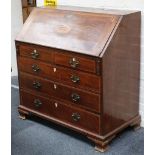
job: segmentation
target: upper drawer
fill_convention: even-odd
[[[33,59],[40,60],[48,62],[52,62],[53,57],[53,53],[50,49],[43,47],[35,45],[20,45],[19,48],[19,54],[22,56],[28,57]]]
[[[74,107],[74,106],[67,105],[61,102],[55,101],[53,100],[51,104],[51,112],[52,110],[51,116],[56,118],[57,119],[70,124],[76,126],[74,127],[79,127],[83,129],[88,130],[95,133],[99,134],[100,132],[100,116],[96,114],[92,113],[82,109]]]
[[[55,74],[54,70],[54,66],[49,63],[42,62],[40,61],[34,60],[24,57],[18,57],[18,67],[20,71],[33,74],[34,75],[42,77],[49,79],[56,80],[54,79],[59,79],[59,74]]]
[[[92,73],[96,73],[96,63],[95,59],[84,56],[78,56],[75,54],[70,54],[59,52],[55,52],[54,59],[55,64],[64,66],[74,69],[78,69],[84,71],[90,72]]]

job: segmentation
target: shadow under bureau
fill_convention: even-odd
[[[18,108],[21,118],[25,119],[29,115],[36,115],[40,117],[67,127],[85,135],[95,143],[96,150],[101,151],[105,151],[109,142],[114,138],[117,133],[129,126],[133,126],[135,129],[140,127],[139,102],[139,85],[140,63],[140,29],[141,23],[140,16],[140,12],[112,10],[104,10],[88,9],[73,7],[65,7],[61,6],[56,8],[35,8],[26,21],[21,31],[16,39],[16,45],[18,69],[20,93],[20,104]]]

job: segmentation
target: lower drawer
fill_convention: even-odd
[[[73,107],[75,106],[71,106],[61,103],[63,102],[52,101],[51,107],[52,111],[52,116],[67,123],[74,125],[83,129],[88,130],[92,132],[97,133],[99,134],[100,120],[100,119],[99,115],[89,112],[88,111],[77,108]]]
[[[28,75],[30,74],[21,73],[20,76],[20,84],[21,88],[33,91],[37,93],[43,93],[41,94],[52,97],[51,96],[59,100],[64,101],[68,103],[73,104],[80,107],[88,109],[95,112],[100,112],[100,95],[74,88],[63,85],[59,83],[55,83],[55,82],[43,79],[36,76]]]
[[[45,115],[49,115],[51,114],[50,101],[46,98],[34,95],[32,95],[24,91],[22,91],[20,92],[21,98],[21,102],[20,104],[30,109],[41,113]]]
[[[73,106],[69,106],[61,102],[58,102],[52,99],[53,100],[49,100],[43,97],[37,96],[38,95],[33,95],[24,91],[21,91],[21,97],[22,101],[21,104],[26,107],[34,111],[40,112],[41,114],[45,114],[49,116],[62,121],[69,124],[73,125],[82,129],[87,130],[91,132],[97,133],[99,134],[100,123],[100,119],[99,115],[77,108],[76,108]]]

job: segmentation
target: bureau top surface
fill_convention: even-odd
[[[35,44],[53,48],[61,49],[74,52],[79,53],[85,54],[93,56],[99,56],[106,44],[110,36],[120,17],[120,15],[109,14],[105,13],[96,13],[80,11],[60,9],[56,8],[35,8],[30,15],[16,39],[18,41]]]

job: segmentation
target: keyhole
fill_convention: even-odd
[[[54,85],[54,89],[57,89],[57,85],[55,83]]]
[[[56,72],[56,68],[53,68],[53,71]]]
[[[57,108],[58,107],[58,103],[55,102],[55,107]]]

